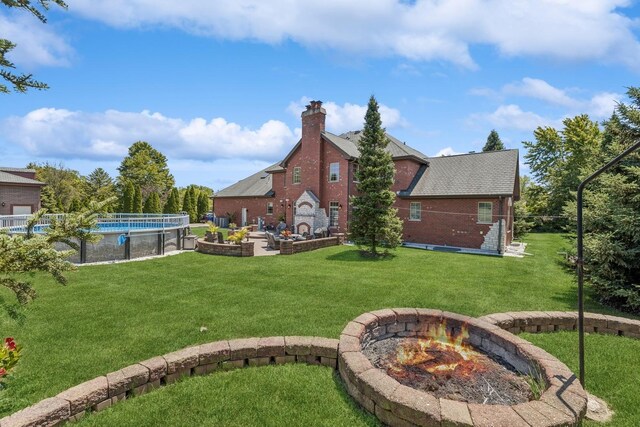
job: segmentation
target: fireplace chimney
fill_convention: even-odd
[[[317,197],[321,198],[321,186],[323,169],[322,140],[321,134],[325,131],[325,125],[326,111],[322,106],[322,102],[315,100],[309,103],[301,114],[302,130],[300,160],[300,165],[302,169],[302,185],[299,191],[308,190],[313,192]]]

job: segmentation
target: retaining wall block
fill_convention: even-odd
[[[394,414],[403,419],[420,426],[440,426],[441,419],[439,402],[437,398],[428,393],[408,387],[400,384],[395,390],[391,398],[391,409]]]
[[[31,406],[18,411],[11,415],[0,419],[0,426],[5,427],[14,427],[51,426],[60,424],[71,418],[69,401],[56,397],[45,399]]]
[[[165,378],[165,383],[167,384],[171,384],[181,379],[181,378],[191,376],[191,369],[194,367],[185,367],[177,369],[175,372],[168,374]]]
[[[149,369],[139,364],[135,364],[126,367],[118,371],[112,372],[106,375],[108,386],[109,397],[113,397],[124,393],[149,381]]]
[[[384,371],[375,368],[362,372],[359,377],[363,383],[363,393],[371,398],[376,404],[386,410],[391,410],[391,398],[396,389],[400,386],[399,382],[387,375]]]
[[[396,315],[397,322],[410,322],[414,323],[418,322],[418,314],[416,308],[392,308]]]
[[[574,418],[566,413],[551,406],[546,403],[539,401],[533,401],[523,404],[530,408],[534,409],[545,417],[553,426],[562,425],[573,425],[574,421]],[[518,409],[521,405],[514,406],[514,410],[520,414],[520,412]],[[540,425],[545,426],[545,423]],[[527,419],[523,417],[523,419]]]
[[[442,310],[417,308],[416,310],[418,315],[418,319],[420,323],[432,324],[441,322],[443,313]]]
[[[365,334],[365,327],[363,324],[353,321],[352,321],[347,324],[345,328],[343,329],[342,334],[347,335],[353,336],[359,339]]]
[[[383,309],[379,310],[371,311],[370,313],[378,318],[378,324],[381,325],[396,323],[397,319],[396,320],[396,315],[394,311],[390,309]]]
[[[260,338],[258,342],[257,351],[257,357],[266,357],[285,356],[285,340],[283,336],[279,336],[277,337],[268,337]]]
[[[524,421],[522,417],[509,406],[495,405],[469,404],[469,409],[474,426],[481,427],[530,427],[528,423]]]
[[[265,366],[270,364],[270,357],[255,357],[257,358],[252,358],[248,359],[248,366],[254,367],[255,366]]]
[[[58,394],[56,397],[67,400],[70,405],[70,414],[73,415],[86,410],[99,403],[109,398],[108,393],[108,384],[106,376],[101,376],[68,389]]]
[[[159,356],[140,362],[139,364],[145,367],[149,370],[149,382],[154,382],[159,380],[167,375],[167,362],[163,357]]]
[[[363,313],[354,319],[353,322],[361,323],[361,324],[369,326],[373,328],[373,327],[377,326],[378,322],[378,318],[374,315],[370,313]]]
[[[447,427],[452,426],[473,426],[472,420],[470,414],[467,403],[441,398],[439,400],[442,426]]]
[[[407,421],[397,416],[392,412],[383,408],[376,404],[374,412],[376,417],[385,425],[397,427],[414,427],[417,425]]]
[[[307,355],[311,354],[311,346],[313,338],[306,336],[284,336],[285,344],[285,353],[288,355],[298,356],[299,355]]]
[[[198,365],[207,365],[214,364],[230,359],[230,349],[229,342],[225,340],[226,341],[219,341],[203,344],[199,346],[199,352]]]
[[[167,363],[167,374],[170,375],[180,371],[198,366],[199,360],[199,346],[194,346],[166,354],[163,356]]]
[[[257,349],[259,338],[247,338],[243,339],[235,339],[229,341],[230,351],[230,360],[236,360],[253,358],[257,357]]]
[[[359,339],[352,336],[346,335],[341,335],[338,348],[339,355],[348,352],[361,352],[361,344]]]
[[[338,348],[339,342],[337,339],[333,339],[320,337],[314,337],[312,341],[311,348],[311,353],[316,356],[332,358],[336,359],[338,355]]]

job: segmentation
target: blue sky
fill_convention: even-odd
[[[101,166],[113,176],[129,145],[145,139],[166,155],[178,185],[199,184],[218,190],[282,158],[299,139],[300,113],[310,98],[325,101],[328,131],[339,133],[360,128],[369,95],[377,96],[387,131],[429,156],[480,151],[491,129],[496,129],[508,148],[520,148],[537,126],[560,126],[563,118],[587,112],[594,120],[606,120],[618,101],[624,101],[626,87],[636,85],[640,73],[639,4],[623,0],[416,0],[337,1],[249,0],[224,1],[114,0],[107,2],[68,0],[69,11],[52,6],[46,26],[30,16],[0,7],[0,35],[19,44],[10,57],[20,69],[51,85],[48,91],[0,95],[0,165],[20,167],[31,161],[60,163],[86,174]]]

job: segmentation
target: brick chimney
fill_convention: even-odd
[[[317,197],[320,197],[323,165],[323,156],[321,132],[325,131],[325,125],[326,111],[322,106],[322,101],[311,101],[301,115],[302,125],[301,151],[300,155],[301,162],[302,182],[301,191],[308,190],[312,191]]]

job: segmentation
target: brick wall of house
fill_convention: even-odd
[[[12,208],[16,205],[27,205],[31,206],[33,212],[37,211],[40,207],[40,186],[20,185],[14,185],[0,184],[0,215],[10,215],[13,213]]]
[[[407,189],[418,171],[420,165],[417,161],[409,159],[402,159],[394,162],[395,169],[396,171],[395,176],[394,183],[390,189],[394,192]]]
[[[506,197],[501,201],[496,197],[491,198],[426,199],[397,199],[396,206],[399,210],[399,216],[404,222],[403,240],[407,242],[424,243],[439,245],[455,246],[480,249],[484,239],[492,224],[485,224],[478,223],[478,202],[492,202],[492,208],[493,214],[492,223],[499,221],[499,206],[502,202],[503,214],[503,219],[507,220],[507,215],[512,218],[513,214],[512,209],[508,207]],[[417,221],[409,219],[410,207],[411,202],[421,202],[421,219]],[[511,226],[507,223],[502,231],[507,244],[512,241]]]
[[[241,217],[242,208],[247,208],[247,224],[257,223],[257,218],[261,217],[265,219],[266,224],[273,223],[277,224],[278,215],[276,211],[276,203],[273,198],[257,197],[250,197],[246,198],[216,198],[214,212],[217,217],[226,217],[228,213],[236,213],[235,223],[239,226],[241,226],[242,215]],[[271,201],[274,205],[274,215],[267,215],[267,203]]]

